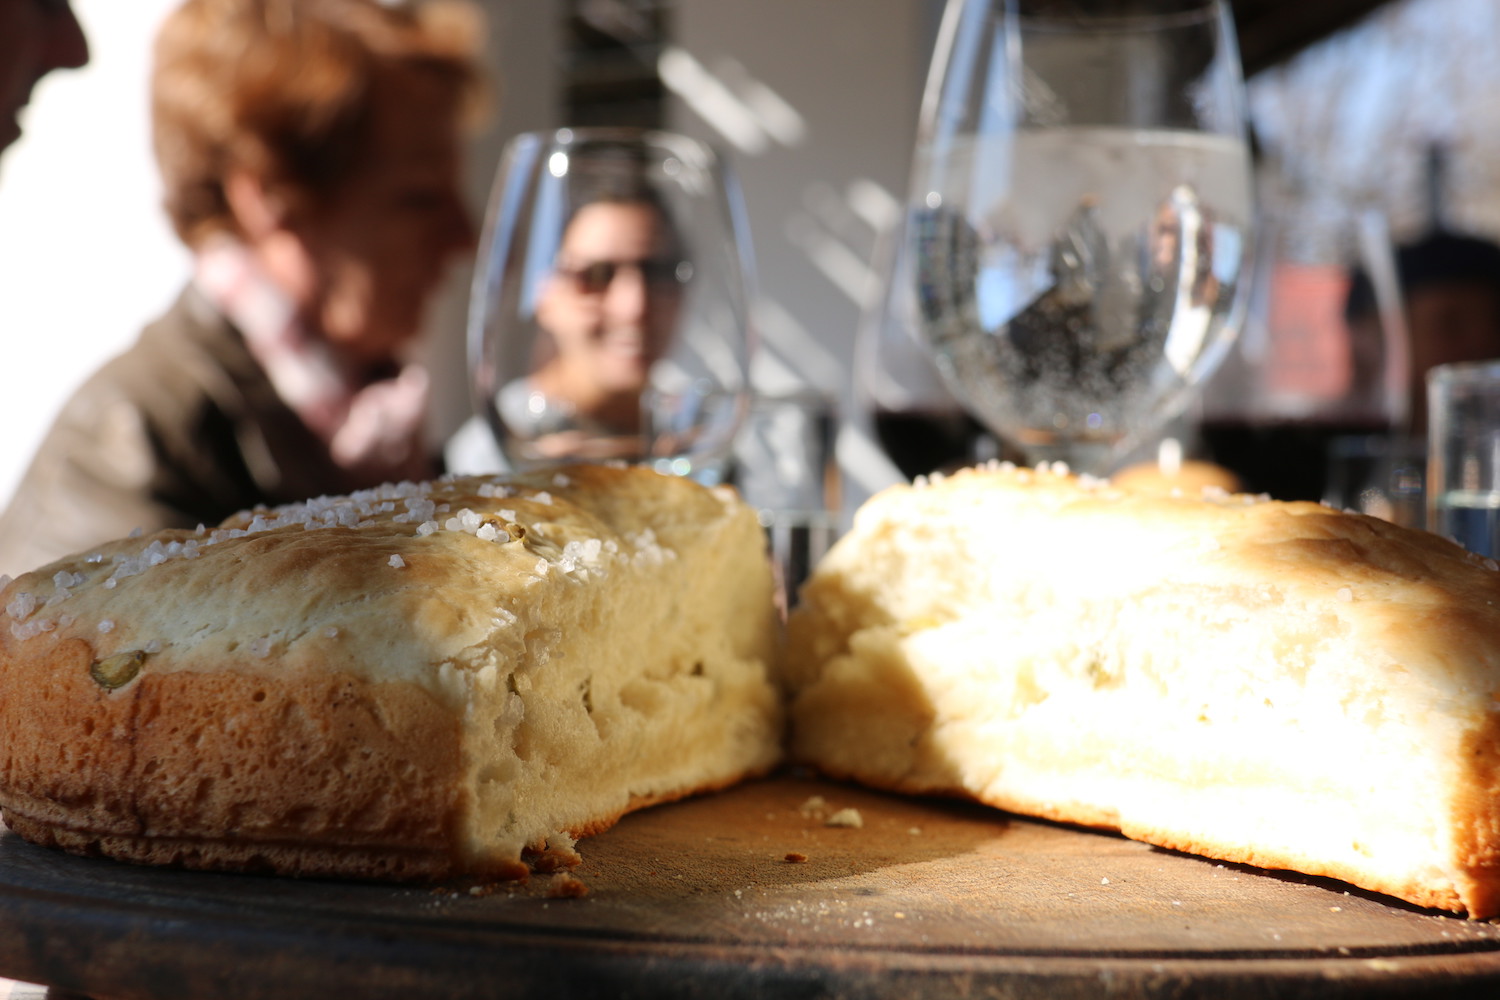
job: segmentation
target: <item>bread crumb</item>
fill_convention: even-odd
[[[845,808],[839,810],[825,820],[825,825],[831,827],[861,828],[864,826],[862,816],[858,810],[853,808]]]
[[[487,883],[472,885],[467,891],[469,896],[478,898],[491,896],[501,891],[501,886],[495,883]]]
[[[798,811],[804,816],[813,816],[822,814],[826,809],[828,804],[822,796],[813,795],[803,802]]]
[[[809,860],[808,856],[802,853],[793,851],[795,852],[788,852],[784,857],[785,861],[791,863],[805,863]]]
[[[565,837],[553,835],[559,842],[555,844],[550,843],[530,859],[530,866],[534,871],[544,874],[554,873],[573,868],[581,863],[582,858],[574,848],[572,841]]]
[[[568,872],[560,872],[552,877],[548,887],[547,898],[582,898],[588,895],[590,891],[589,887],[580,879]]]

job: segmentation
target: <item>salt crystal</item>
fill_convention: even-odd
[[[1102,877],[1100,884],[1102,885],[1106,885],[1110,884],[1110,880],[1106,877]]]
[[[550,505],[553,503],[553,499],[549,493],[544,491],[536,493],[532,498],[535,502],[546,505]]]
[[[143,652],[150,654],[159,653],[163,647],[159,640],[153,639],[143,646]]]
[[[35,611],[38,604],[37,598],[29,592],[23,592],[16,595],[6,606],[6,611],[10,617],[20,620],[27,617]]]
[[[324,637],[331,639],[338,637],[339,631],[337,627],[330,626],[325,628],[323,632]]]
[[[440,530],[437,522],[433,520],[428,520],[419,525],[416,533],[418,537],[426,537]]]
[[[106,634],[112,631],[115,626],[115,622],[111,619],[106,618],[99,621],[97,625],[97,630],[102,634]]]
[[[494,541],[499,533],[495,526],[489,522],[481,526],[476,532],[476,537],[483,541]]]
[[[270,637],[260,637],[250,644],[250,654],[258,658],[265,658],[269,656],[272,648],[272,641]]]
[[[388,561],[388,565],[394,568],[401,568],[406,565],[400,554],[392,554]]]

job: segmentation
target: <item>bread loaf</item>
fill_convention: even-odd
[[[781,709],[772,679],[780,638],[763,538],[754,513],[732,493],[640,469],[579,467],[513,479],[475,478],[396,486],[247,515],[220,528],[123,540],[21,577],[0,591],[0,806],[11,829],[39,843],[140,862],[286,873],[411,879],[457,875],[523,876],[527,851],[573,859],[572,838],[602,830],[628,810],[734,782],[772,767],[780,755]]]
[[[1495,565],[1433,535],[1321,506],[1226,495],[1146,495],[1057,473],[996,467],[880,494],[869,502],[805,587],[789,625],[792,753],[830,774],[905,792],[958,794],[1020,813],[1121,831],[1138,840],[1219,859],[1331,877],[1419,904],[1488,917],[1500,914],[1500,577]]]

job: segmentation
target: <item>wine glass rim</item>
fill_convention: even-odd
[[[536,142],[555,149],[566,150],[581,146],[598,145],[659,146],[680,154],[688,150],[711,161],[717,159],[712,146],[704,141],[682,133],[663,129],[622,126],[565,126],[558,128],[523,132],[516,135],[512,142]]]
[[[1452,362],[1433,366],[1426,374],[1426,379],[1430,386],[1438,384],[1466,386],[1500,380],[1500,358],[1474,361]]]
[[[1029,30],[1051,33],[1120,34],[1167,30],[1187,27],[1217,20],[1221,15],[1220,0],[1204,0],[1204,2],[1183,10],[1167,12],[1146,12],[1089,16],[1078,14],[1072,16],[1059,12],[1048,12],[1018,15],[1021,23]]]

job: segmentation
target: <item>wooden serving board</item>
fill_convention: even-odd
[[[1500,927],[1424,911],[1330,881],[1205,861],[1094,832],[1021,819],[969,804],[903,798],[789,774],[629,816],[614,829],[579,845],[585,862],[574,874],[590,891],[582,898],[555,897],[573,884],[560,876],[537,876],[524,886],[453,883],[439,889],[148,869],[52,853],[0,832],[0,975],[102,997],[162,1000],[296,1000],[300,998],[643,997],[849,997],[1213,997],[1500,995]],[[856,811],[862,826],[827,826],[828,819],[846,808]]]

